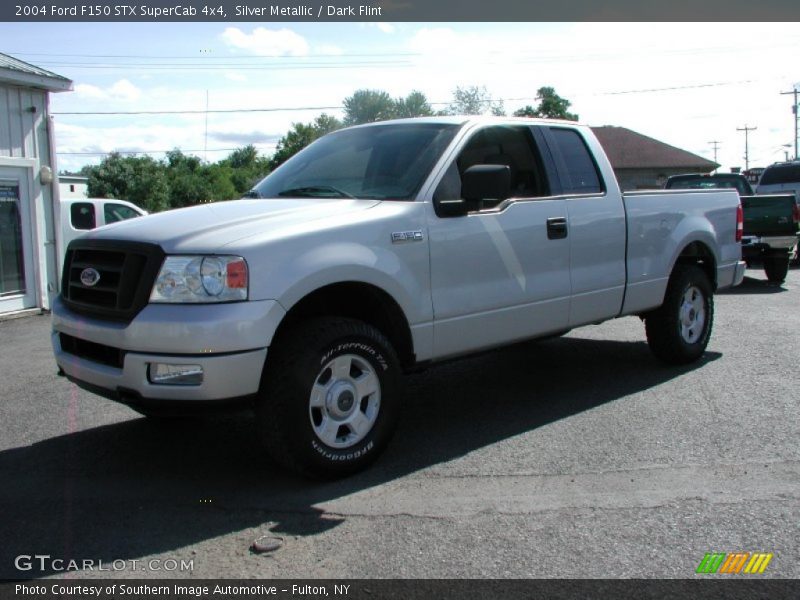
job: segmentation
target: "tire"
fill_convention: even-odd
[[[398,421],[400,396],[400,366],[396,353],[386,338],[374,327],[356,320],[344,318],[317,318],[297,326],[270,347],[256,406],[256,420],[262,442],[275,462],[286,468],[311,477],[329,479],[346,476],[361,470],[374,461],[388,444]]]
[[[697,266],[689,265],[677,265],[670,278],[662,306],[644,317],[648,343],[652,352],[665,363],[678,365],[691,363],[699,359],[704,353],[710,338],[713,322],[713,297],[711,285],[705,272]]]
[[[778,256],[769,256],[764,258],[763,264],[765,273],[769,282],[776,283],[782,283],[786,278],[789,266],[789,255],[780,255]]]

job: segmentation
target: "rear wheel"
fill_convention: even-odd
[[[705,272],[699,267],[692,265],[677,265],[670,278],[662,306],[645,317],[647,339],[653,353],[664,362],[671,364],[684,364],[692,362],[700,358],[706,349],[711,333],[713,321],[713,298],[711,285]]]
[[[789,255],[772,255],[764,258],[763,264],[765,273],[769,282],[780,283],[785,280],[788,272],[789,264]]]
[[[386,446],[395,428],[399,411],[399,360],[387,339],[375,328],[357,320],[341,318],[319,318],[298,326],[286,334],[270,349],[256,409],[257,425],[263,442],[273,459],[286,468],[316,477],[329,478],[341,477],[363,469],[373,461]]]

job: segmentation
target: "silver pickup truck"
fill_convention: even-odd
[[[401,374],[432,362],[628,315],[642,317],[650,346],[657,357],[674,365],[694,361],[704,353],[712,328],[714,290],[739,284],[745,274],[741,254],[742,211],[735,190],[621,193],[608,160],[589,128],[569,122],[463,117],[390,121],[336,131],[310,145],[264,179],[242,200],[210,204],[156,214],[102,228],[70,243],[65,261],[61,295],[54,305],[52,342],[60,372],[76,384],[154,416],[232,401],[252,403],[266,449],[283,465],[315,476],[336,477],[364,468],[386,446],[402,408]]]

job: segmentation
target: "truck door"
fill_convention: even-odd
[[[566,227],[567,213],[565,199],[554,197],[545,173],[550,158],[540,153],[534,129],[524,125],[483,126],[470,135],[442,174],[434,190],[428,213],[434,322],[434,356],[439,358],[568,328],[570,293],[569,260],[570,243]],[[506,164],[511,172],[512,198],[499,202],[482,202],[472,207],[468,215],[447,217],[436,211],[439,201],[460,198],[462,176],[466,169],[477,164]]]
[[[590,149],[579,129],[554,126],[541,128],[554,160],[562,195],[565,199],[569,230],[571,290],[572,298],[570,306],[569,328],[611,318],[620,312],[624,296],[626,275],[625,264],[626,233],[625,212],[621,195],[615,181],[605,184],[592,152],[600,153],[601,149]]]

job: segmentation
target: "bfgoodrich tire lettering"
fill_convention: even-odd
[[[375,328],[358,320],[330,317],[310,320],[285,333],[270,349],[256,409],[258,427],[263,443],[274,460],[286,468],[316,477],[331,478],[344,476],[362,469],[376,459],[388,442],[395,428],[398,414],[400,367],[396,354],[387,339]]]
[[[710,282],[702,269],[693,265],[677,265],[673,271],[668,284],[664,302],[661,307],[645,316],[645,323],[648,343],[653,353],[664,362],[671,364],[686,364],[697,360],[703,355],[710,338],[713,321],[713,296]]]

